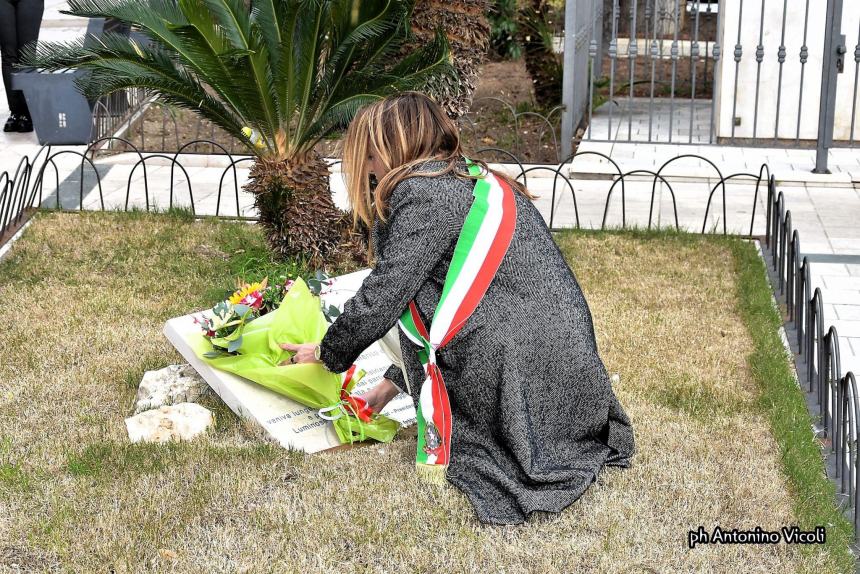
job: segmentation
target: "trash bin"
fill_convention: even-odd
[[[93,102],[88,101],[75,87],[74,79],[87,72],[78,70],[50,73],[35,71],[20,72],[13,74],[13,87],[23,91],[33,121],[33,125],[40,144],[65,145],[89,143],[92,125]]]
[[[92,133],[92,119],[95,102],[87,99],[78,91],[74,83],[75,79],[88,72],[80,70],[67,70],[56,72],[48,72],[32,69],[12,73],[12,87],[22,91],[28,106],[39,143],[43,145],[70,145],[89,144]],[[129,27],[122,22],[97,18],[91,18],[88,23],[87,34],[98,36],[107,31],[129,34]],[[112,100],[125,101],[125,93],[112,96]],[[121,108],[124,115],[127,110],[127,105]]]

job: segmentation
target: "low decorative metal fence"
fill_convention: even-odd
[[[860,541],[860,509],[858,461],[858,423],[860,419],[860,399],[854,372],[842,373],[837,330],[833,325],[826,330],[823,316],[824,300],[820,288],[812,289],[810,262],[807,257],[801,257],[799,230],[792,228],[791,211],[787,209],[784,193],[776,191],[774,175],[768,177],[767,221],[765,243],[770,253],[770,269],[775,293],[786,306],[789,337],[789,344],[793,344],[799,380],[805,378],[808,403],[819,421],[814,430],[830,444],[825,447],[835,474],[832,478],[835,482],[841,507],[852,519],[855,532],[855,541]]]

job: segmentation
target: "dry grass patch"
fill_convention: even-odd
[[[594,318],[600,352],[609,370],[621,374],[615,390],[633,422],[638,449],[631,469],[605,471],[584,496],[559,516],[541,516],[520,527],[484,527],[477,523],[466,499],[454,488],[425,487],[413,474],[414,432],[403,431],[393,443],[307,457],[268,444],[213,398],[219,428],[201,440],[169,446],[128,445],[123,419],[130,414],[136,385],[143,371],[180,360],[160,332],[165,319],[205,306],[231,286],[234,274],[276,273],[257,227],[167,216],[42,214],[0,266],[0,299],[12,316],[0,341],[0,569],[11,569],[9,555],[25,570],[233,572],[307,571],[466,572],[708,572],[839,571],[852,567],[842,538],[823,547],[736,545],[686,547],[686,531],[699,527],[778,529],[808,519],[796,514],[797,500],[748,359],[756,346],[743,320],[736,269],[737,243],[678,235],[564,234],[558,239],[587,296]],[[304,271],[299,264],[283,272]]]

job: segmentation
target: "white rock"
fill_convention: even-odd
[[[163,406],[187,402],[195,402],[204,394],[208,392],[209,388],[203,378],[198,375],[194,368],[187,364],[173,365],[155,371],[146,371],[139,385],[134,412],[136,414]]]
[[[155,442],[162,443],[172,441],[189,440],[203,433],[214,424],[214,415],[206,408],[194,403],[181,403],[146,411],[125,419],[126,426],[131,442]]]

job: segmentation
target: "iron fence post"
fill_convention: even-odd
[[[840,60],[844,59],[845,47],[845,39],[841,32],[842,0],[828,0],[826,17],[820,103],[821,108],[818,124],[818,136],[816,150],[816,163],[813,173],[830,173],[827,164],[828,150],[832,147],[836,100],[837,74],[841,72]]]
[[[580,0],[566,0],[565,5],[563,62],[562,95],[563,108],[562,113],[561,138],[561,157],[568,157],[571,152],[575,126],[574,89],[576,26],[576,5]]]

